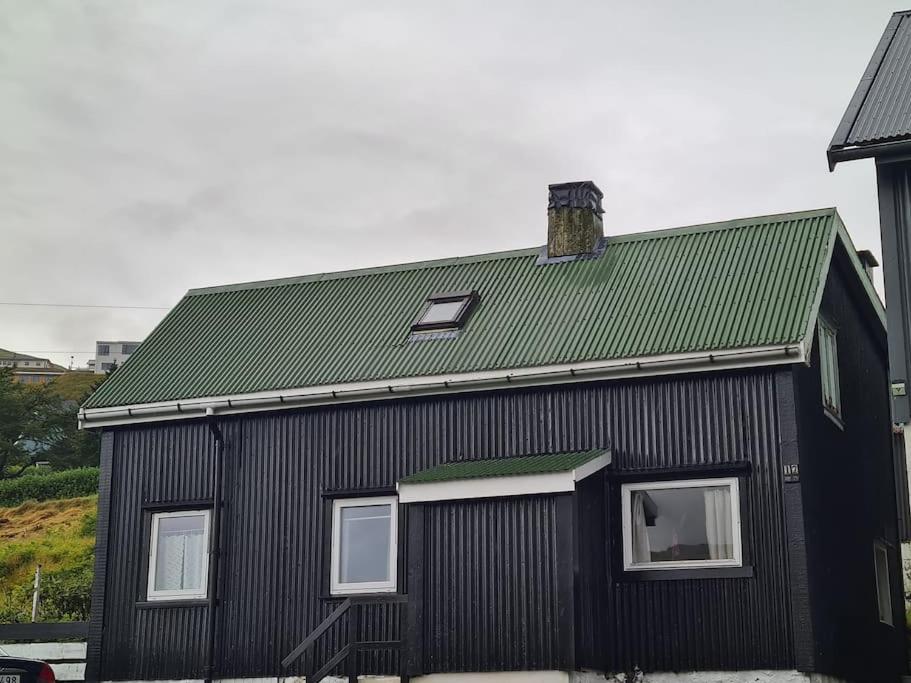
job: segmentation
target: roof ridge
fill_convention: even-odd
[[[280,278],[190,289],[187,293],[188,296],[252,289],[283,286],[308,282],[324,281],[365,276],[389,272],[399,272],[428,267],[440,267],[493,260],[531,256],[537,256],[540,246],[521,249],[508,250],[478,254],[384,265],[337,271],[333,271]]]
[[[701,224],[688,225],[629,233],[611,236],[612,241],[627,241],[653,239],[667,236],[693,234],[754,227],[766,224],[821,216],[837,216],[837,209],[833,207],[825,207],[816,209],[745,217],[736,219],[717,221]]]
[[[502,259],[538,256],[543,246],[537,246],[478,254],[417,261],[311,274],[190,289],[186,296],[193,296],[285,286],[310,282],[326,281],[366,276],[392,272],[402,272],[424,268],[442,267]],[[626,242],[653,239],[672,235],[693,234],[756,226],[758,222],[769,223],[784,220],[796,220],[813,216],[833,215],[837,213],[834,206],[816,209],[752,216],[713,222],[610,235],[610,241]]]

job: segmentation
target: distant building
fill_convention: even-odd
[[[116,366],[122,366],[130,356],[139,346],[140,342],[136,341],[98,341],[96,344],[96,356],[95,360],[89,362],[89,366],[94,368],[95,374],[103,374],[111,370]]]
[[[52,363],[49,359],[36,357],[0,348],[0,367],[13,368],[13,381],[24,383],[47,383],[66,372],[66,368]]]

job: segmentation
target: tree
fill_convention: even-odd
[[[79,405],[97,385],[93,385],[77,402],[57,394],[52,385],[27,385],[14,382],[10,368],[0,368],[0,479],[18,477],[37,461],[49,461],[54,469],[67,469],[73,467],[97,465],[99,454],[99,436],[92,432],[78,430],[76,413]]]

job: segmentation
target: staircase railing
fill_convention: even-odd
[[[388,595],[352,596],[347,598],[296,647],[281,662],[283,668],[287,668],[302,656],[309,652],[323,635],[344,616],[347,615],[347,643],[316,672],[306,676],[307,683],[318,683],[344,662],[349,683],[355,683],[359,673],[357,669],[358,655],[361,651],[380,650],[398,650],[401,669],[403,642],[400,635],[404,630],[400,623],[399,628],[400,638],[396,640],[377,641],[359,640],[360,624],[360,606],[380,604],[397,604],[407,602],[407,595],[397,594]],[[401,677],[401,681],[406,681],[408,677]]]

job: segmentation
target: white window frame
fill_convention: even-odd
[[[647,481],[623,484],[621,488],[623,561],[625,571],[652,571],[733,567],[743,566],[742,549],[742,532],[740,510],[739,478],[733,477],[727,478],[695,479],[664,481]],[[632,544],[631,492],[642,490],[701,488],[709,487],[726,486],[730,487],[733,543],[733,558],[714,560],[691,560],[633,563]]]
[[[209,536],[211,517],[211,512],[208,508],[164,512],[154,512],[152,516],[147,591],[147,600],[151,601],[164,600],[202,599],[207,597],[208,564],[210,551],[209,544]],[[158,537],[160,519],[196,516],[204,516],[203,546],[204,550],[201,568],[201,584],[199,589],[156,590],[155,583],[157,565]]]
[[[820,315],[818,323],[818,338],[819,348],[822,402],[826,413],[840,421],[842,417],[842,411],[837,341],[837,329],[832,323]],[[833,399],[831,403],[827,401],[827,393],[832,393]]]
[[[330,591],[332,595],[397,592],[397,583],[398,551],[397,545],[398,523],[398,498],[393,496],[337,499],[333,500],[332,517],[330,585]],[[389,580],[374,582],[340,582],[339,577],[341,546],[341,509],[351,507],[364,507],[376,505],[390,505],[390,519]]]
[[[891,589],[891,574],[889,562],[888,547],[881,539],[874,542],[874,573],[876,596],[877,610],[877,614],[879,622],[890,626],[894,626],[894,619]],[[883,587],[880,587],[878,565],[881,557],[884,563],[886,584],[885,588],[888,607],[888,614],[882,614],[881,609],[881,591]]]

